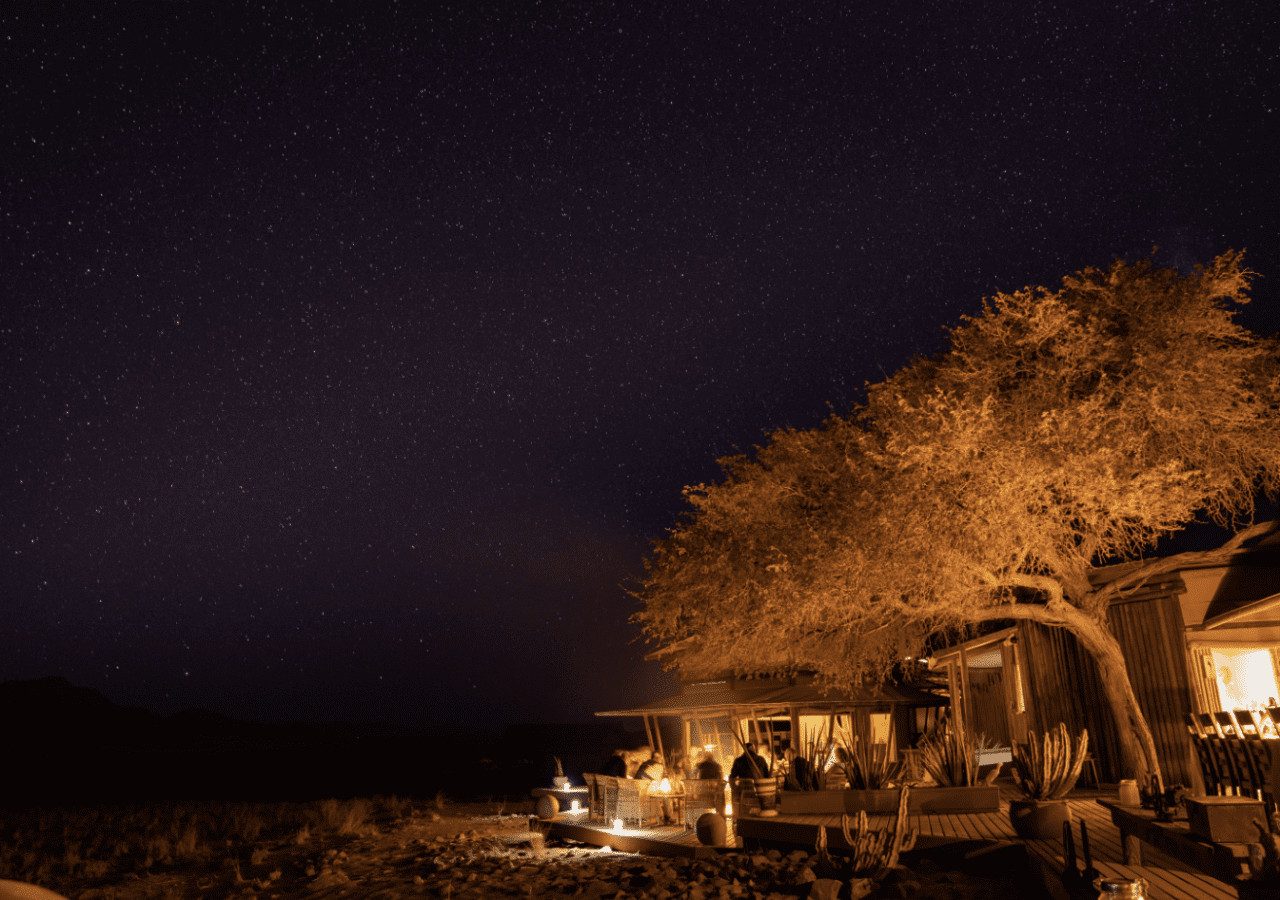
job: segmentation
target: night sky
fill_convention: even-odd
[[[1050,5],[1021,0],[994,4],[629,4],[375,5],[8,3],[0,13],[0,364],[4,372],[0,488],[0,679],[60,674],[120,701],[166,711],[196,705],[243,717],[499,725],[518,720],[573,720],[662,691],[671,681],[643,659],[625,590],[648,546],[678,515],[681,485],[715,477],[715,457],[749,448],[771,427],[811,425],[914,356],[941,348],[943,326],[976,309],[980,297],[1130,254],[1186,265],[1238,246],[1262,275],[1244,321],[1274,332],[1280,267],[1280,78],[1272,3]]]

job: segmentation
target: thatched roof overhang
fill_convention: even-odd
[[[595,715],[604,717],[643,716],[706,716],[754,711],[760,715],[772,710],[784,711],[794,709],[799,712],[824,714],[859,707],[935,707],[948,705],[945,697],[910,686],[888,683],[836,691],[824,690],[813,684],[761,684],[748,681],[726,680],[685,684],[677,694],[630,709],[599,711]]]

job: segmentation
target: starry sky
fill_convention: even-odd
[[[680,511],[682,485],[714,477],[716,457],[750,448],[770,427],[811,425],[914,356],[941,348],[943,329],[993,291],[1052,281],[1080,266],[1149,253],[1180,266],[1241,246],[1261,278],[1245,322],[1275,332],[1280,210],[1278,54],[1270,3],[1017,3],[631,4],[11,3],[0,9],[0,352],[3,441],[0,445],[0,679],[60,674],[120,701],[166,711],[194,705],[254,718],[471,724],[571,720],[646,698],[671,682],[642,656],[626,591],[649,545]]]

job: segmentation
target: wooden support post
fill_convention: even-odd
[[[664,766],[668,762],[664,748],[658,716],[654,714],[653,719],[653,728],[656,739],[656,751],[663,756]]]
[[[643,714],[642,719],[645,727],[646,737],[651,754],[655,748],[655,743],[649,720],[648,714]]]
[[[692,766],[694,759],[691,726],[690,720],[686,717],[682,717],[682,726],[684,746],[684,763],[686,770]]]
[[[956,665],[948,660],[947,667],[948,688],[951,704],[951,724],[960,736],[964,736],[965,730],[963,700],[960,694],[960,682],[956,670]]]

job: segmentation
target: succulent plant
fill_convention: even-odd
[[[854,821],[847,814],[841,817],[842,835],[849,849],[849,856],[838,860],[829,854],[825,827],[819,827],[815,850],[820,868],[844,879],[868,879],[879,881],[898,864],[900,854],[913,848],[917,838],[917,831],[908,827],[909,786],[903,786],[900,790],[896,817],[891,828],[871,829],[866,811],[860,811]]]
[[[950,787],[974,786],[977,782],[978,762],[978,748],[964,731],[945,721],[920,742],[921,761],[925,770],[939,786]]]
[[[1029,732],[1029,741],[1025,744],[1015,744],[1012,749],[1012,779],[1028,798],[1034,800],[1054,800],[1064,798],[1076,784],[1088,747],[1088,731],[1082,730],[1073,747],[1066,724],[1060,722],[1055,729],[1044,734],[1039,742],[1035,732]]]

